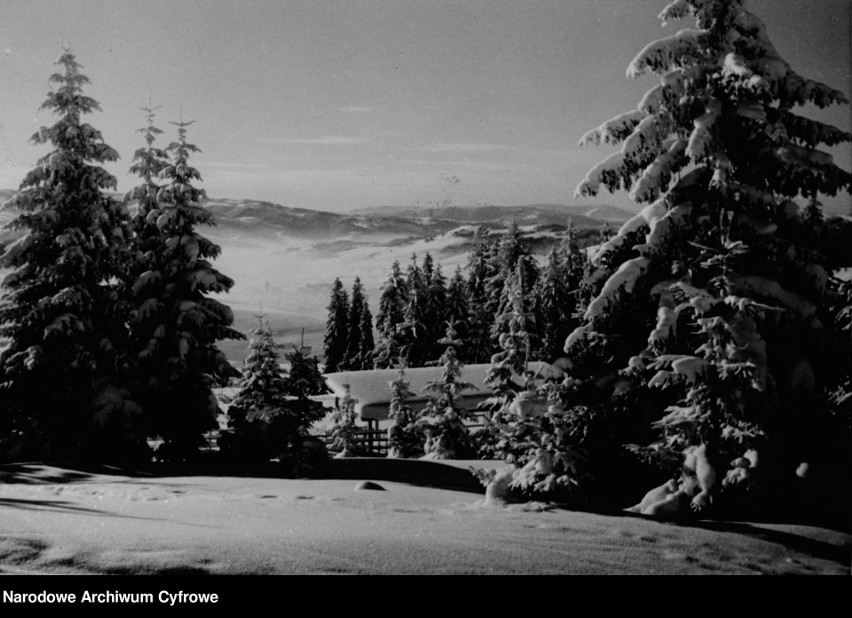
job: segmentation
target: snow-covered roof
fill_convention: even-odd
[[[383,420],[388,418],[388,410],[392,393],[390,384],[399,377],[399,369],[385,369],[381,370],[349,371],[324,374],[327,385],[337,398],[345,397],[347,384],[351,397],[356,401],[355,410],[362,419],[370,419]],[[486,363],[466,365],[462,367],[460,381],[468,382],[474,385],[473,389],[463,391],[462,406],[471,407],[491,395],[491,391],[485,386],[485,378],[491,365]],[[415,396],[408,401],[413,404],[426,402],[427,396],[423,391],[430,382],[441,381],[443,368],[439,367],[405,368],[405,378],[409,385],[409,389]],[[562,373],[559,369],[543,362],[530,362],[529,370],[543,377],[556,373]],[[465,405],[467,400],[471,405]]]

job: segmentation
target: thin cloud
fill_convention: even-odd
[[[269,169],[273,167],[272,165],[264,163],[245,163],[237,162],[215,161],[213,162],[203,162],[199,167],[222,169],[242,169],[246,170],[259,169]]]
[[[373,108],[364,106],[345,106],[337,108],[338,111],[348,113],[371,113],[373,110]]]
[[[421,149],[426,152],[453,153],[478,153],[502,151],[509,150],[508,146],[499,144],[477,143],[442,143]]]
[[[260,141],[264,143],[279,144],[314,145],[355,145],[367,143],[371,140],[368,139],[344,136],[323,136],[315,138],[262,138]]]

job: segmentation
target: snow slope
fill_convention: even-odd
[[[539,502],[498,507],[484,505],[483,493],[466,469],[484,462],[431,462],[396,460],[334,460],[331,478],[318,480],[228,476],[151,476],[54,468],[33,464],[0,467],[0,573],[150,574],[846,574],[850,573],[850,534],[807,525],[708,522],[669,524],[621,513],[605,515],[556,509]],[[385,491],[357,490],[361,480],[375,480]]]

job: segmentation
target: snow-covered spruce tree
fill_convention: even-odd
[[[331,298],[328,307],[328,314],[323,343],[324,373],[332,373],[340,371],[345,358],[348,342],[349,298],[339,278],[336,278],[332,287]]]
[[[390,276],[383,285],[381,290],[378,311],[375,319],[378,336],[375,348],[374,367],[378,369],[384,369],[393,367],[399,357],[399,326],[404,322],[404,313],[407,302],[407,288],[405,279],[401,271],[399,263],[396,259],[393,263]]]
[[[459,359],[466,363],[470,355],[470,342],[468,337],[470,329],[469,323],[471,310],[467,290],[467,283],[462,272],[461,266],[457,266],[453,277],[447,286],[445,303],[442,322],[452,322],[457,332],[457,337],[461,343],[458,351]]]
[[[434,459],[461,459],[470,458],[475,455],[475,449],[471,435],[465,423],[469,411],[459,406],[463,391],[473,388],[472,384],[460,380],[462,364],[457,358],[456,351],[460,343],[457,339],[453,324],[449,323],[444,337],[439,342],[445,346],[445,350],[438,363],[443,367],[442,379],[428,383],[424,390],[429,394],[430,400],[421,412],[417,423],[423,430],[426,436],[424,447],[425,458]]]
[[[357,401],[351,397],[349,385],[345,384],[345,394],[340,400],[335,411],[332,416],[332,425],[329,432],[332,439],[331,449],[337,452],[336,458],[364,456],[368,454],[363,442],[359,440],[359,430],[356,423],[357,419],[356,407]]]
[[[308,359],[301,349],[296,348],[286,355],[291,368],[286,374],[280,365],[279,345],[275,343],[268,319],[258,314],[258,326],[253,330],[249,346],[249,353],[244,362],[240,391],[228,409],[229,425],[235,431],[230,439],[222,440],[222,450],[234,460],[245,462],[262,462],[277,457],[289,474],[302,474],[322,467],[324,456],[318,461],[311,460],[315,452],[309,443],[309,427],[324,416],[324,406],[308,397],[323,392],[323,382],[316,359]]]
[[[512,220],[500,242],[499,247],[493,256],[492,277],[487,281],[486,289],[488,296],[486,303],[486,310],[491,316],[491,349],[500,349],[499,340],[500,335],[506,332],[507,322],[498,318],[506,314],[510,303],[508,279],[517,275],[518,263],[522,264],[521,293],[524,298],[525,312],[532,316],[536,311],[536,303],[531,293],[539,277],[538,265],[523,240],[522,233],[516,221]],[[534,356],[538,355],[541,337],[538,331],[538,320],[530,320],[527,331],[530,337],[530,353]]]
[[[347,343],[343,359],[340,364],[340,368],[344,370],[358,370],[362,368],[360,359],[362,326],[362,315],[367,302],[360,279],[356,277],[351,292],[348,310],[347,323]]]
[[[152,237],[147,270],[140,275],[133,285],[134,310],[131,315],[130,328],[138,354],[138,370],[143,389],[143,403],[152,434],[164,440],[157,452],[162,459],[178,460],[193,456],[203,443],[203,433],[218,427],[217,418],[220,410],[212,389],[215,384],[226,384],[229,378],[240,376],[216,346],[216,342],[225,339],[244,339],[243,335],[232,328],[233,314],[230,307],[208,296],[229,291],[235,282],[214,268],[210,262],[222,252],[219,247],[196,231],[197,226],[214,224],[212,214],[201,204],[206,197],[204,191],[193,186],[193,181],[201,181],[200,173],[188,163],[190,154],[200,150],[186,140],[187,127],[193,123],[181,120],[176,122],[178,138],[167,147],[172,161],[161,171],[160,178],[167,181],[157,195],[157,207],[149,212],[146,220],[154,222],[160,232],[158,242]]]
[[[316,356],[310,356],[311,347],[297,347],[293,346],[292,350],[286,352],[284,356],[289,368],[285,382],[285,389],[289,395],[299,398],[306,398],[312,396],[328,393],[325,381],[319,369],[319,362]]]
[[[573,220],[569,218],[565,236],[560,245],[559,252],[561,258],[563,262],[564,282],[568,292],[574,292],[580,287],[582,279],[587,275],[586,270],[589,260],[587,252],[580,247],[577,236]]]
[[[488,283],[495,274],[496,263],[494,257],[498,245],[490,236],[488,228],[479,225],[474,235],[467,265],[468,273],[467,288],[470,311],[464,355],[470,363],[488,362],[493,350],[491,339],[491,329],[494,319],[493,312],[489,314],[489,296]]]
[[[228,426],[234,430],[233,440],[220,439],[222,449],[230,457],[241,460],[264,461],[278,454],[270,452],[274,447],[270,438],[270,426],[281,410],[286,406],[288,397],[285,386],[285,375],[280,365],[280,355],[266,316],[259,314],[257,318],[257,327],[251,331],[247,355],[243,363],[242,378],[239,384],[239,391],[228,409]]]
[[[562,260],[564,285],[568,295],[567,304],[564,312],[568,318],[565,323],[569,328],[569,332],[578,325],[589,303],[592,299],[589,286],[584,285],[584,280],[593,272],[587,250],[581,248],[574,225],[573,220],[569,219],[566,234],[559,246],[559,255]],[[557,353],[561,356],[564,345],[564,338]],[[546,333],[551,332],[547,329],[542,330]]]
[[[144,136],[145,145],[136,150],[129,171],[141,178],[143,182],[132,189],[125,196],[125,202],[130,205],[135,204],[135,209],[131,215],[133,234],[131,245],[132,258],[128,275],[132,283],[149,268],[149,263],[153,261],[161,245],[161,230],[156,224],[156,214],[159,210],[158,195],[162,187],[156,182],[161,172],[170,164],[167,151],[154,145],[157,136],[162,134],[162,130],[154,126],[155,111],[160,107],[152,107],[149,94],[148,106],[141,108],[145,113],[146,125],[136,131]]]
[[[485,312],[489,319],[489,336],[491,340],[489,347],[493,349],[498,349],[494,329],[496,317],[499,313],[501,298],[504,292],[506,278],[514,271],[517,260],[523,250],[520,238],[520,230],[517,223],[513,220],[497,242],[490,254],[489,277],[485,283]]]
[[[430,344],[426,356],[426,363],[434,364],[440,356],[442,350],[438,342],[442,337],[441,326],[447,322],[444,318],[447,307],[447,282],[440,265],[436,265],[433,270],[426,267],[427,263],[431,265],[432,261],[432,256],[428,252],[424,259],[424,272],[426,284],[426,301],[425,314],[423,318],[423,323],[426,327],[425,338]]]
[[[391,383],[392,396],[389,411],[389,417],[392,421],[392,425],[388,429],[388,457],[395,458],[407,458],[422,455],[425,438],[422,427],[417,424],[418,416],[407,402],[413,395],[409,389],[409,384],[406,380],[404,368],[400,368],[398,378]]]
[[[285,359],[289,367],[284,386],[286,392],[289,397],[283,414],[288,430],[285,435],[289,437],[286,451],[279,453],[279,462],[288,474],[296,475],[325,473],[328,465],[328,451],[326,445],[320,438],[310,435],[311,426],[325,416],[327,411],[321,402],[310,397],[329,392],[319,368],[319,361],[316,356],[310,356],[310,348],[292,346],[291,350],[285,353]],[[293,439],[294,433],[289,429],[294,427],[297,438]]]
[[[549,253],[544,268],[533,292],[541,321],[541,331],[543,335],[541,343],[541,358],[547,362],[552,362],[563,355],[564,341],[576,325],[573,315],[576,296],[570,293],[568,277],[568,261],[557,248],[553,247]]]
[[[820,221],[808,223],[797,201],[849,190],[852,177],[819,148],[851,141],[851,134],[797,114],[798,107],[849,103],[841,92],[798,75],[771,45],[762,22],[739,0],[675,0],[661,12],[662,21],[693,17],[696,26],[647,45],[630,64],[628,76],[658,73],[661,82],[646,93],[636,109],[616,117],[588,133],[580,142],[621,144],[621,149],[590,171],[577,190],[578,196],[594,196],[602,186],[611,191],[627,189],[636,202],[650,204],[601,247],[589,283],[600,290],[585,312],[584,323],[569,336],[564,349],[575,362],[572,378],[579,386],[571,405],[591,399],[634,397],[633,415],[656,408],[660,438],[646,454],[686,455],[688,470],[667,498],[669,504],[690,503],[698,510],[735,487],[762,478],[766,485],[782,486],[802,461],[839,458],[827,449],[820,393],[836,359],[836,331],[827,312],[838,286],[832,275],[840,265],[827,257],[839,254],[826,244]],[[630,335],[619,329],[632,313]],[[636,442],[647,444],[646,436],[633,436]],[[630,425],[627,409],[620,426]]]
[[[511,313],[518,302],[522,304],[522,312],[525,317],[524,331],[526,338],[526,360],[537,360],[541,354],[541,330],[540,303],[535,294],[540,274],[535,258],[531,254],[524,252],[519,255],[510,269],[506,268],[500,293],[498,307],[491,330],[491,338],[501,349],[500,340],[501,336],[509,332],[510,321],[505,317]]]
[[[500,350],[491,357],[491,364],[486,374],[485,383],[494,395],[481,404],[479,408],[490,411],[485,428],[476,435],[478,455],[483,458],[506,458],[512,462],[525,448],[519,445],[521,434],[529,433],[525,420],[518,417],[515,411],[509,409],[519,396],[530,396],[528,368],[531,352],[529,328],[535,317],[527,311],[522,283],[524,269],[520,261],[506,282],[508,300],[503,313],[495,318],[503,331],[499,338]]]
[[[520,282],[523,264],[519,261],[516,271],[508,280],[511,301],[509,310],[497,318],[507,324],[508,331],[500,337],[501,351],[494,355],[485,382],[496,395],[484,403],[492,412],[484,429],[476,434],[479,458],[502,458],[513,467],[503,476],[508,490],[522,498],[539,498],[567,502],[579,508],[595,504],[596,480],[609,480],[597,470],[597,478],[590,473],[589,464],[597,465],[602,461],[604,471],[611,452],[607,448],[608,436],[614,429],[609,426],[611,415],[598,412],[582,404],[567,408],[562,404],[577,395],[572,378],[558,383],[552,379],[539,380],[528,369],[530,343],[527,329],[533,317],[525,311]],[[479,476],[486,482],[492,480],[492,476],[483,472]]]
[[[423,367],[428,359],[428,350],[431,344],[425,341],[426,329],[424,319],[427,309],[428,290],[423,273],[416,260],[416,255],[412,255],[411,262],[407,270],[406,279],[407,294],[408,301],[404,311],[404,321],[398,328],[399,336],[400,361],[406,366],[415,367]]]
[[[587,274],[588,258],[586,252],[579,247],[573,221],[569,219],[565,235],[560,244],[551,249],[532,295],[535,301],[535,308],[540,322],[541,349],[538,356],[543,360],[552,363],[564,355],[563,351],[565,339],[579,323],[577,313],[581,298],[580,290],[582,280]]]
[[[72,52],[66,48],[56,62],[61,71],[50,76],[51,89],[41,108],[59,116],[53,125],[40,128],[30,141],[50,148],[24,179],[11,205],[22,212],[8,226],[25,232],[22,238],[8,247],[2,257],[2,266],[13,270],[3,281],[3,295],[0,304],[0,335],[9,342],[0,359],[0,459],[95,460],[145,457],[147,446],[139,408],[127,388],[133,368],[126,354],[125,304],[121,277],[127,265],[126,247],[130,236],[128,211],[105,192],[116,187],[116,179],[97,164],[118,160],[118,153],[104,142],[100,132],[82,119],[100,108],[97,102],[83,93],[83,86],[89,82]]]
[[[353,363],[358,369],[363,370],[372,369],[374,364],[374,355],[375,347],[373,333],[373,322],[372,317],[366,297],[361,309],[359,324],[359,340],[358,353]]]

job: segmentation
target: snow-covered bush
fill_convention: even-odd
[[[359,430],[356,423],[357,415],[355,408],[357,401],[351,397],[348,385],[344,385],[346,389],[345,395],[341,397],[337,408],[332,416],[332,425],[330,429],[330,435],[332,439],[331,450],[338,452],[338,457],[350,457],[363,456],[368,454],[363,442],[359,440]]]

